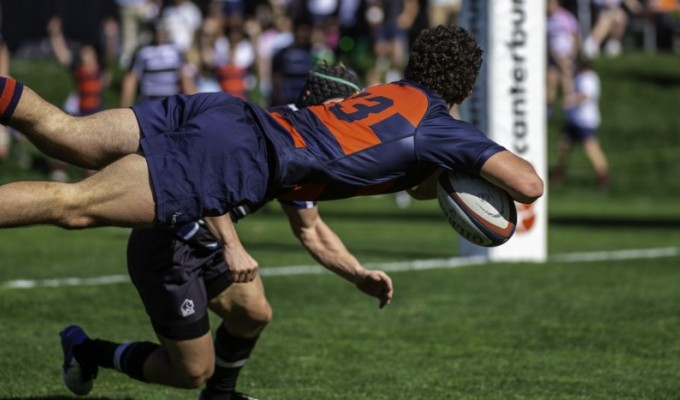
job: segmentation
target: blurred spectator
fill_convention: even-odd
[[[62,108],[71,115],[88,115],[103,110],[103,90],[110,80],[110,75],[103,66],[101,60],[103,49],[95,43],[67,41],[62,29],[62,18],[57,15],[50,19],[47,29],[53,53],[58,62],[63,66],[68,69],[73,80],[73,89],[68,95]],[[66,163],[56,160],[49,160],[50,167],[49,176],[51,180],[65,182],[70,180]],[[88,175],[92,171],[84,171],[83,175]]]
[[[100,0],[96,1],[86,0],[57,0],[57,16],[61,19],[63,34],[67,41],[79,44],[87,43],[94,46],[100,57],[99,61],[104,69],[108,68],[114,61],[118,52],[119,46],[118,8],[114,0]]]
[[[222,50],[221,54],[216,54],[217,71],[218,81],[222,91],[229,93],[233,96],[248,100],[247,89],[248,91],[248,82],[247,82],[249,70],[255,63],[255,53],[254,48],[251,42],[240,29],[231,29],[227,35],[226,48]]]
[[[428,13],[430,22],[430,26],[434,27],[440,25],[457,24],[462,5],[462,0],[430,0]]]
[[[371,25],[373,34],[373,51],[375,58],[375,65],[366,78],[368,86],[401,79],[408,51],[408,37],[407,32],[412,25],[419,11],[419,5],[417,0],[368,0],[368,7],[366,11],[366,17]]]
[[[271,99],[272,83],[272,60],[274,55],[282,49],[291,45],[294,41],[294,37],[292,25],[292,21],[287,14],[273,10],[268,20],[263,21],[265,25],[262,27],[262,31],[257,38],[255,44],[257,60],[256,59],[260,94],[265,99]]]
[[[598,103],[601,91],[599,76],[592,67],[592,61],[582,56],[578,63],[578,70],[574,78],[574,90],[567,103],[565,127],[559,138],[557,150],[557,159],[555,167],[551,170],[550,179],[553,184],[560,185],[565,180],[569,156],[575,143],[582,144],[584,151],[596,174],[598,188],[607,189],[609,184],[609,169],[607,159],[601,147],[598,137],[598,131],[601,121],[601,117]]]
[[[676,0],[650,0],[648,4],[648,9],[655,26],[655,34],[656,38],[655,43],[656,47],[663,50],[680,52],[680,48],[676,44],[680,39],[675,36],[680,36],[680,1]]]
[[[121,29],[121,40],[119,60],[120,67],[127,69],[134,52],[140,44],[145,42],[144,35],[145,27],[147,27],[149,22],[158,16],[162,4],[162,0],[115,0],[119,8],[119,14]]]
[[[560,4],[559,0],[547,0],[547,38],[548,52],[546,97],[549,116],[551,113],[559,92],[565,97],[570,95],[573,88],[572,79],[574,72],[574,65],[580,46],[578,21],[574,15]]]
[[[293,20],[303,20],[310,21],[312,28],[312,35],[316,37],[312,41],[320,48],[333,50],[337,47],[339,38],[338,14],[339,0],[291,0],[289,6],[289,14]],[[329,64],[333,64],[333,62],[325,57]]]
[[[192,77],[185,60],[183,52],[169,40],[169,33],[164,22],[160,21],[153,24],[153,40],[151,44],[139,48],[134,54],[130,69],[123,79],[121,93],[121,107],[128,107],[134,104],[139,89],[139,100],[143,101],[163,98],[179,93],[195,93],[195,87]]]
[[[595,19],[595,23],[590,33],[583,42],[583,51],[587,57],[592,58],[599,56],[602,44],[605,43],[604,52],[609,56],[618,56],[622,50],[622,43],[628,24],[628,16],[627,12],[624,8],[624,4],[632,12],[638,14],[642,13],[643,9],[641,3],[637,0],[593,0]]]
[[[208,7],[208,17],[215,18],[220,24],[222,30],[235,29],[243,29],[243,22],[245,14],[245,5],[243,0],[210,0]]]
[[[74,115],[88,115],[101,110],[103,103],[103,90],[108,80],[100,63],[96,48],[93,44],[88,43],[82,44],[68,44],[62,32],[62,22],[60,17],[53,17],[48,24],[48,32],[55,57],[59,63],[69,69],[73,78],[75,90],[70,97],[73,105],[65,108],[68,113]]]
[[[190,74],[193,76],[197,92],[215,92],[222,91],[217,80],[216,67],[217,63],[216,59],[216,55],[222,49],[228,48],[227,37],[222,33],[221,22],[216,18],[208,17],[204,19],[198,35],[196,36],[194,45],[190,48],[187,54],[187,61]]]
[[[186,52],[193,45],[196,34],[201,26],[203,15],[200,9],[195,3],[190,0],[171,0],[171,5],[166,6],[161,13],[161,18],[169,33],[170,41],[178,47],[181,51]]]
[[[275,106],[288,104],[294,102],[305,83],[308,75],[308,71],[313,67],[313,56],[311,42],[311,25],[306,21],[296,21],[293,28],[294,32],[294,38],[293,43],[277,52],[272,59],[272,89],[270,105]]]

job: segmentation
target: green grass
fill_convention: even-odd
[[[678,290],[680,255],[659,258],[570,263],[552,260],[544,264],[490,264],[459,268],[391,273],[396,289],[394,303],[385,310],[342,280],[329,274],[263,277],[275,314],[242,375],[239,388],[263,399],[585,399],[677,399],[680,392],[680,298]],[[678,58],[630,54],[615,60],[602,60],[598,65],[603,81],[603,125],[600,136],[613,168],[612,188],[607,192],[596,191],[588,164],[577,151],[566,185],[549,191],[549,255],[680,246],[679,169],[680,115],[677,111]],[[137,294],[130,284],[9,289],[2,283],[13,280],[124,275],[127,229],[109,228],[68,232],[50,226],[0,230],[0,399],[71,399],[61,381],[58,331],[69,323],[80,323],[94,336],[117,340],[155,340]],[[322,215],[362,262],[373,263],[456,257],[459,239],[442,218],[434,202],[417,203],[405,211],[397,208],[390,197],[344,200],[321,205]],[[294,239],[278,207],[273,205],[237,225],[244,243],[263,267],[315,264]],[[155,400],[194,399],[197,392],[141,384],[109,370],[102,370],[90,398],[102,400],[146,399]],[[18,63],[26,81],[57,103],[69,84],[51,64]],[[21,170],[10,164],[0,166],[0,180],[41,177],[34,172]],[[549,125],[549,143],[554,146],[560,114]]]

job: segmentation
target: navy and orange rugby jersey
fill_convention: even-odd
[[[463,171],[477,175],[487,159],[504,148],[488,138],[479,130],[468,123],[451,117],[446,102],[433,92],[410,81],[398,82],[374,86],[341,102],[331,105],[314,106],[291,113],[268,112],[256,107],[252,108],[262,124],[261,129],[272,144],[278,164],[272,184],[276,188],[273,196],[283,200],[327,200],[395,192],[411,188],[423,182],[438,168]]]

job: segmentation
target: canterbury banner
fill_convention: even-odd
[[[461,118],[475,125],[484,131],[494,140],[516,154],[528,160],[547,184],[545,75],[546,63],[546,20],[545,0],[481,0],[463,2],[462,24],[474,35],[484,50],[484,63],[472,96],[461,106]],[[485,249],[466,243],[461,245],[462,255],[487,255],[492,261],[544,261],[547,257],[547,194],[529,206],[517,204],[518,224],[516,233],[509,241],[500,247]]]

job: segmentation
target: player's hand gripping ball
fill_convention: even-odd
[[[515,232],[517,220],[517,211],[514,201],[507,192],[480,177],[476,177],[460,172],[451,172],[445,171],[440,174],[437,186],[437,194],[439,205],[451,226],[465,239],[475,244],[486,247],[495,247],[507,242]]]

